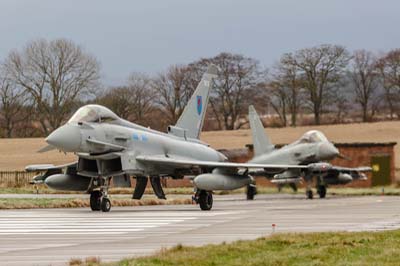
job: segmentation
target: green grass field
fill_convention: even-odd
[[[400,230],[395,231],[375,232],[345,233],[318,233],[296,234],[278,234],[252,241],[238,241],[230,244],[208,245],[201,247],[187,247],[179,245],[171,249],[161,251],[153,256],[134,259],[127,259],[114,263],[101,264],[103,265],[140,266],[165,266],[180,265],[203,266],[227,266],[294,265],[298,266],[349,265],[400,265]],[[74,265],[86,265],[83,263]]]

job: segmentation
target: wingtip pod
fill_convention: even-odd
[[[45,171],[52,168],[56,167],[55,165],[51,164],[36,164],[34,165],[29,165],[25,167],[25,171],[28,172],[34,172]]]
[[[218,70],[217,66],[213,64],[209,64],[206,72],[208,74],[217,76],[218,74]]]

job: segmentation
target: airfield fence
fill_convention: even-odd
[[[34,172],[16,171],[0,171],[0,186],[5,187],[20,187],[28,185],[29,183],[36,174]]]

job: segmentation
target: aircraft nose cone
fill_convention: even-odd
[[[81,135],[80,130],[77,126],[67,124],[59,128],[54,131],[46,138],[46,142],[51,145],[56,147],[61,150],[67,152],[76,152],[80,148],[81,142]]]
[[[319,154],[320,160],[327,160],[332,159],[339,155],[339,150],[331,143],[321,143],[319,147]]]

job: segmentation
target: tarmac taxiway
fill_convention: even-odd
[[[161,249],[179,244],[200,246],[205,244],[227,242],[242,239],[252,239],[273,233],[272,224],[276,225],[275,232],[347,231],[370,231],[396,229],[400,227],[400,197],[390,196],[340,197],[329,197],[325,199],[306,200],[303,195],[277,195],[257,195],[255,201],[245,201],[243,195],[216,196],[213,209],[209,211],[200,211],[197,205],[169,205],[130,207],[113,207],[109,213],[93,212],[87,208],[63,209],[0,210],[0,265],[64,265],[72,258],[100,257],[102,261],[118,260],[127,257],[149,255]]]

